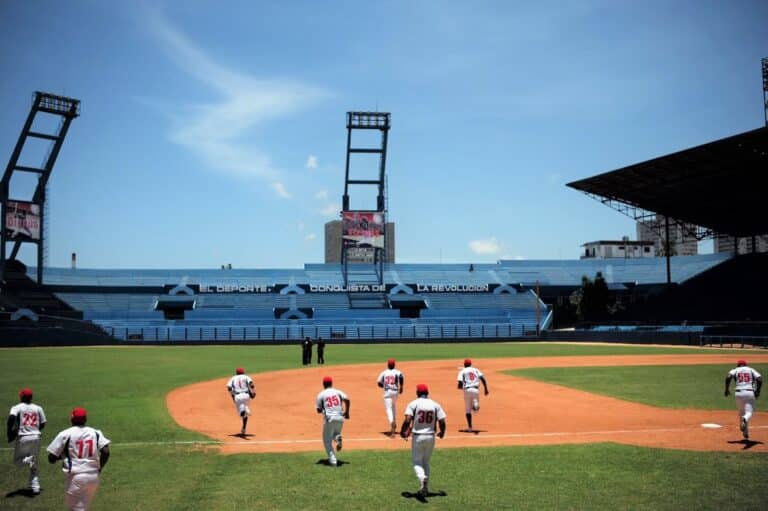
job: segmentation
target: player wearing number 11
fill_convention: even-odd
[[[65,494],[65,499],[68,509],[75,511],[87,511],[99,485],[99,474],[106,464],[110,455],[109,447],[110,441],[101,431],[85,425],[87,420],[86,410],[82,408],[74,408],[70,416],[72,427],[60,432],[47,448],[49,462],[53,463],[63,459],[63,471],[67,474]]]

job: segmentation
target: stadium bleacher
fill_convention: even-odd
[[[391,264],[384,266],[384,284],[388,294],[400,293],[424,307],[415,315],[405,316],[396,307],[354,308],[339,265],[309,263],[302,269],[204,270],[117,270],[45,268],[44,283],[58,298],[83,314],[83,318],[99,325],[108,333],[119,339],[164,340],[279,340],[301,339],[305,336],[345,339],[491,338],[520,336],[547,327],[552,316],[550,309],[532,292],[535,285],[579,285],[582,277],[602,272],[609,285],[659,283],[666,278],[664,258],[640,259],[545,261],[500,261],[495,264]],[[682,282],[726,260],[727,254],[672,257],[672,272],[676,282]],[[176,287],[193,294],[188,302],[194,305],[175,319],[169,319],[156,305]],[[407,301],[400,301],[398,307],[408,307]],[[28,274],[35,274],[36,268],[28,268]]]

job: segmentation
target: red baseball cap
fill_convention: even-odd
[[[29,388],[24,388],[19,391],[19,398],[32,397],[33,393],[31,389]]]
[[[325,376],[322,381],[323,381],[323,384],[329,383],[327,384],[332,384],[333,382],[332,378],[329,376]]]
[[[747,364],[746,360],[742,359],[741,359],[737,361],[737,366],[746,366]]]
[[[70,418],[73,423],[84,423],[87,418],[87,412],[84,408],[80,407],[75,407],[71,413]]]
[[[464,366],[467,367],[471,366],[472,364],[472,360],[468,358],[464,360]]]
[[[242,367],[238,367],[237,369],[236,367],[236,374],[244,374],[244,369]]]
[[[421,384],[417,384],[416,389],[417,394],[427,393],[428,395],[429,391],[427,384],[419,383]]]
[[[395,362],[396,362],[394,358],[390,358],[388,361],[388,367],[390,368],[394,368],[395,366]]]

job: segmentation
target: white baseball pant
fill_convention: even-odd
[[[473,413],[473,414],[479,411],[480,399],[480,393],[478,387],[472,387],[470,388],[464,388],[464,392],[465,412],[466,414]]]
[[[391,424],[395,422],[396,414],[396,404],[398,396],[397,391],[392,393],[386,393],[384,399],[384,403],[388,422]]]
[[[68,475],[66,482],[65,498],[67,507],[72,511],[87,511],[100,483],[99,474],[92,472],[87,473],[73,474]]]
[[[429,477],[430,471],[430,462],[435,444],[435,434],[414,434],[412,440],[412,462],[415,473],[420,483],[422,483]]]
[[[29,486],[33,491],[40,491],[40,486],[38,474],[38,462],[40,446],[40,436],[36,435],[24,435],[17,437],[14,448],[13,459],[14,464],[19,467],[28,466],[30,470],[29,482]]]
[[[751,419],[754,412],[755,402],[755,396],[753,391],[749,390],[739,390],[735,392],[735,396],[739,412],[739,418],[743,417],[748,424]]]
[[[247,416],[251,416],[251,412],[249,406],[248,406],[251,400],[250,395],[246,392],[242,392],[234,395],[234,401],[237,412],[241,417],[244,412]]]
[[[337,460],[332,442],[340,437],[342,429],[344,423],[343,420],[331,420],[325,422],[323,426],[323,442],[326,453],[327,451],[329,463],[334,466],[337,465]]]

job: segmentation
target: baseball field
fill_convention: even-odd
[[[112,440],[112,456],[93,504],[93,510],[404,509],[427,505],[439,509],[764,509],[768,498],[768,417],[759,398],[748,442],[741,440],[733,397],[723,397],[723,378],[741,357],[768,378],[768,351],[539,343],[492,344],[328,345],[325,366],[301,366],[300,346],[179,346],[0,349],[0,393],[7,411],[17,400],[17,390],[28,385],[48,416],[43,445],[68,424],[68,412],[76,405],[89,410],[89,425],[100,429]],[[405,394],[398,403],[398,414],[414,396],[415,383],[429,383],[432,396],[448,413],[446,438],[438,441],[432,460],[431,495],[426,504],[408,496],[417,489],[408,442],[382,434],[388,429],[376,377],[391,356],[406,376]],[[26,473],[11,464],[11,445],[2,448],[0,510],[47,510],[63,508],[63,475],[56,464],[41,466],[42,495],[32,498],[25,495]],[[352,400],[351,419],[344,426],[345,445],[339,469],[326,466],[320,438],[321,422],[313,404],[323,375],[330,375]],[[490,389],[474,422],[479,434],[466,433],[461,392],[455,389],[456,372],[467,356],[485,373]],[[236,436],[241,425],[223,385],[239,365],[253,376],[257,389],[246,439]]]

